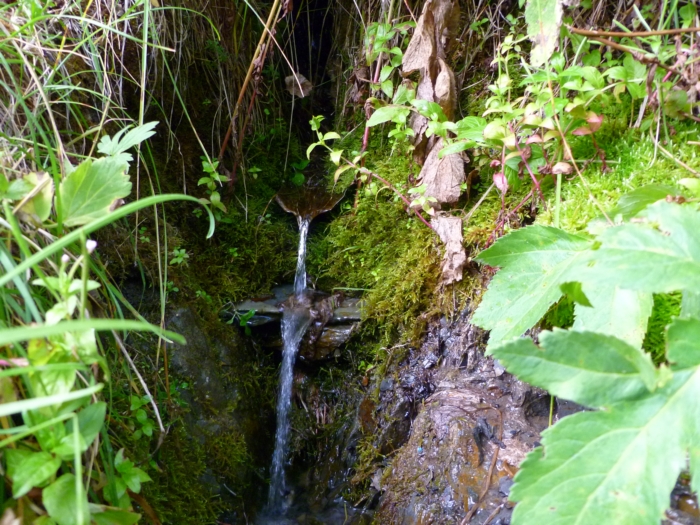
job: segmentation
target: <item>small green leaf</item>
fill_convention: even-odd
[[[324,134],[323,139],[324,141],[337,139],[341,139],[341,136],[336,132],[331,131]]]
[[[51,517],[60,525],[88,525],[90,519],[90,515],[87,498],[84,490],[76,497],[76,482],[74,474],[65,474],[53,483],[43,490],[43,500],[44,506]],[[78,518],[78,513],[82,514],[82,519]]]
[[[330,152],[330,157],[333,163],[337,166],[339,165],[340,159],[343,152],[343,150],[334,150]]]
[[[41,452],[36,452],[26,456],[16,468],[12,486],[13,498],[18,499],[27,493],[35,486],[41,486],[53,476],[57,471],[61,464],[60,458],[55,458],[47,452]]]
[[[72,432],[63,437],[59,443],[52,449],[52,453],[64,460],[69,460],[75,457],[75,453],[80,454],[88,449],[88,445],[82,435],[78,435],[78,451],[75,450],[75,437]]]
[[[392,72],[393,72],[394,68],[392,65],[386,65],[384,66],[383,66],[380,72],[380,77],[378,81],[383,82],[388,79]]]
[[[367,122],[367,127],[372,127],[393,120],[398,117],[402,116],[406,117],[410,114],[410,110],[403,106],[389,105],[377,109],[375,111]]]
[[[441,159],[448,155],[458,153],[470,148],[471,148],[477,145],[474,141],[466,140],[457,141],[442,148],[437,156]]]
[[[158,122],[149,122],[133,129],[121,138],[126,129],[120,130],[112,139],[108,136],[103,136],[98,145],[98,151],[106,155],[117,155],[126,151],[132,147],[149,138],[155,134],[154,129]]]
[[[346,171],[350,169],[354,169],[353,166],[349,165],[345,165],[340,167],[335,171],[334,177],[334,181],[337,182],[340,176]]]
[[[23,198],[33,189],[34,185],[23,178],[21,179],[16,179],[10,182],[6,192],[3,198],[10,200],[20,200]]]
[[[697,198],[700,197],[700,179],[694,178],[684,178],[677,181],[686,188],[692,193],[693,197]]]
[[[97,525],[135,525],[140,519],[142,515],[123,510],[106,510],[102,512],[92,514],[92,518]]]

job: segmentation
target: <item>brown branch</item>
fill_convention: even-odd
[[[610,40],[604,38],[591,36],[590,39],[613,48],[630,54],[637,60],[643,63],[654,64],[665,70],[678,75],[682,77],[683,76],[681,72],[674,68],[666,65],[661,62],[655,57],[647,57],[640,52],[631,48],[619,44]]]
[[[236,102],[230,124],[222,144],[218,159],[220,163],[222,159],[233,131],[234,124],[238,116],[240,106],[248,86],[253,75],[257,60],[268,36],[271,36],[271,29],[280,7],[280,0],[275,0],[270,12],[269,16],[251,61],[243,84],[240,91],[239,96]]]
[[[680,28],[663,30],[651,31],[623,32],[609,31],[587,30],[577,28],[566,25],[567,29],[573,33],[578,35],[590,37],[642,37],[655,36],[674,35],[678,34],[700,32],[700,27],[686,28]]]

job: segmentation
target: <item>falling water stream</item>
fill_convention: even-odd
[[[283,345],[283,359],[280,374],[277,407],[277,427],[271,471],[271,481],[269,489],[268,510],[274,514],[284,514],[287,490],[285,474],[285,466],[287,458],[290,426],[289,422],[294,364],[301,340],[310,322],[309,309],[301,305],[306,288],[306,273],[305,264],[307,235],[311,219],[307,218],[299,218],[300,237],[294,287],[294,296],[289,302],[284,311],[281,326]]]

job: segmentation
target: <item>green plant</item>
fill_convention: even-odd
[[[172,253],[173,257],[170,261],[170,265],[180,265],[184,264],[187,265],[187,259],[189,259],[189,256],[184,248],[175,248]]]
[[[150,438],[152,435],[155,427],[155,423],[148,415],[146,411],[143,407],[147,406],[151,402],[151,398],[147,395],[140,397],[131,395],[131,400],[130,409],[135,419],[139,424],[140,428],[136,429],[132,435],[132,439],[136,440],[141,438],[142,434]]]
[[[211,304],[213,301],[212,297],[205,291],[201,290],[197,290],[196,293],[196,297],[202,299],[207,303]]]
[[[148,229],[144,226],[143,226],[141,227],[140,227],[138,232],[139,236],[139,241],[142,243],[146,243],[146,244],[150,243],[150,238],[147,234]]]
[[[209,199],[201,199],[206,204],[210,204],[215,208],[225,213],[227,209],[221,201],[221,197],[217,189],[217,184],[220,186],[229,180],[228,177],[219,174],[218,171],[219,161],[212,161],[206,157],[201,157],[203,170],[207,175],[200,178],[197,184],[199,186],[204,184],[207,188],[206,192],[209,196]]]
[[[699,474],[695,460],[700,433],[693,403],[689,400],[700,386],[700,311],[694,302],[700,291],[700,250],[692,233],[700,226],[700,214],[696,204],[681,205],[660,201],[633,211],[629,221],[605,229],[595,237],[571,235],[551,227],[529,226],[503,237],[477,258],[480,262],[502,268],[494,278],[473,318],[476,324],[492,330],[488,350],[518,377],[561,397],[602,411],[581,413],[565,418],[543,434],[543,446],[530,454],[516,477],[511,499],[518,502],[513,523],[540,523],[557,521],[565,510],[568,518],[586,522],[593,518],[616,523],[657,523],[666,508],[668,495],[689,454],[694,487]],[[641,347],[651,309],[651,294],[682,291],[681,317],[673,320],[666,333],[666,355],[663,363],[656,368]],[[572,329],[541,333],[539,348],[528,338],[512,340],[534,325],[564,293],[575,302],[575,320]],[[576,491],[560,490],[567,483],[577,485]]]
[[[155,122],[103,137],[97,148],[103,157],[86,159],[76,166],[64,165],[65,177],[32,173],[17,174],[10,182],[4,173],[0,178],[7,183],[0,198],[4,214],[0,258],[4,271],[0,276],[0,292],[3,298],[0,317],[0,345],[7,368],[0,376],[5,394],[0,409],[5,438],[0,441],[5,463],[5,475],[11,482],[13,500],[26,500],[37,509],[43,507],[48,515],[40,519],[46,525],[82,525],[94,520],[101,523],[133,523],[140,517],[131,511],[130,497],[120,489],[122,483],[138,494],[141,482],[150,478],[119,454],[114,459],[108,441],[100,447],[97,438],[103,430],[107,407],[97,396],[103,387],[99,377],[110,377],[96,334],[102,331],[147,330],[167,340],[184,342],[181,337],[144,321],[136,312],[136,320],[93,318],[91,304],[95,294],[105,288],[113,290],[92,259],[97,243],[87,237],[94,231],[140,209],[176,199],[198,201],[192,197],[168,195],[146,198],[113,210],[113,204],[129,193],[131,186],[127,172],[133,158],[127,151],[151,135]],[[88,490],[98,456],[104,458],[101,467],[106,474],[104,498],[118,508],[105,507],[93,492]],[[36,234],[36,227],[52,229],[60,235],[43,237]],[[40,498],[30,502],[34,487],[43,489]],[[54,195],[54,180],[60,181]],[[64,229],[78,227],[70,233]]]

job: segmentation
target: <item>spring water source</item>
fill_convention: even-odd
[[[301,340],[310,322],[310,316],[308,308],[303,306],[306,287],[306,270],[305,266],[306,248],[306,241],[311,218],[298,218],[300,234],[297,264],[294,285],[294,295],[289,301],[284,311],[281,323],[281,329],[283,344],[283,359],[280,374],[277,407],[277,425],[274,450],[271,469],[271,480],[268,499],[268,511],[273,514],[284,514],[287,491],[285,475],[285,465],[287,457],[290,426],[289,419],[293,378],[293,369]]]

